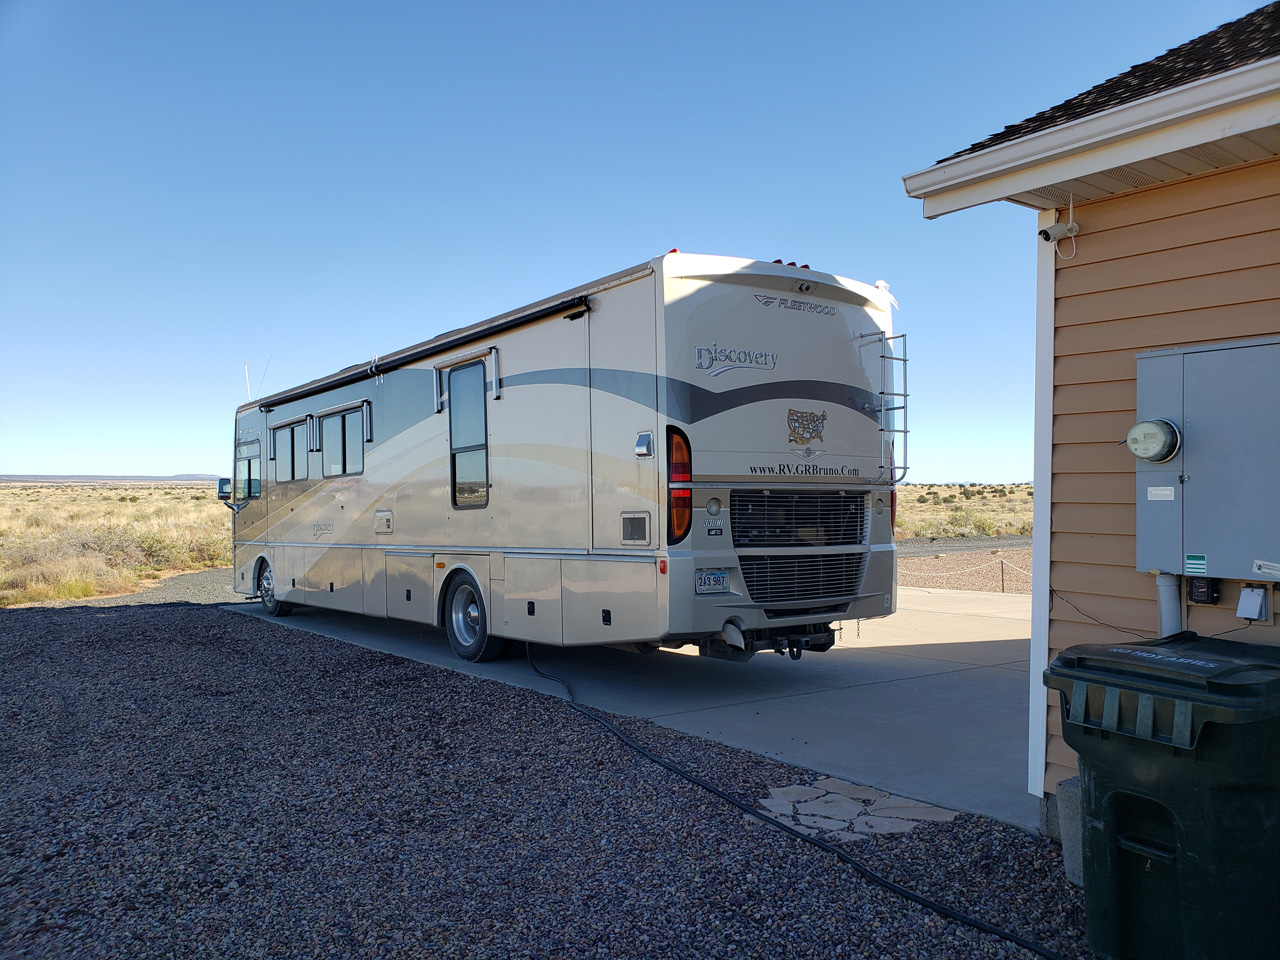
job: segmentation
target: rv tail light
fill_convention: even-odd
[[[669,496],[669,544],[673,545],[682,541],[688,534],[691,527],[692,503],[692,490],[683,488],[670,489]]]
[[[669,482],[674,483],[690,483],[692,479],[691,472],[691,455],[689,442],[686,436],[678,429],[671,426],[668,430],[668,460]]]
[[[692,523],[692,491],[689,487],[675,485],[692,483],[691,451],[688,439],[681,431],[673,427],[668,427],[668,543],[673,545],[683,540],[689,533]]]
[[[895,487],[890,493],[891,532],[892,531],[896,530],[896,515],[897,491]]]

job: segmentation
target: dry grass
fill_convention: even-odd
[[[1032,530],[1033,497],[1031,484],[902,484],[897,489],[897,521],[895,533],[898,538],[925,537],[959,537],[992,536],[1004,534],[1030,534]]]
[[[0,483],[0,606],[134,591],[166,574],[231,564],[231,514],[216,498],[209,481],[158,483]],[[897,537],[952,537],[1031,533],[1032,503],[1031,484],[911,485],[898,486]]]
[[[231,564],[231,512],[217,500],[211,483],[174,481],[162,483],[0,483],[0,606],[130,592],[166,574]]]

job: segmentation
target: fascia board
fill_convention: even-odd
[[[1017,184],[1017,189],[974,192],[962,205],[938,204],[928,218],[1064,179],[1060,176],[1046,177],[1043,166],[1084,154],[1095,154],[1109,145],[1141,139],[1146,135],[1173,128],[1201,139],[1183,142],[1183,136],[1173,137],[1174,147],[1161,146],[1161,153],[1276,122],[1275,116],[1280,102],[1280,58],[1273,58],[1189,84],[1003,144],[904,176],[902,180],[908,196],[927,201],[935,197],[995,181]],[[1205,136],[1202,131],[1214,124],[1197,124],[1193,121],[1214,119],[1223,114],[1232,115],[1224,133]],[[1034,175],[1011,181],[1012,174],[1035,170]],[[1242,109],[1249,115],[1250,126],[1241,127]],[[1120,162],[1129,162],[1156,154],[1144,154]],[[1118,165],[1110,159],[1100,170]],[[1095,171],[1077,168],[1072,175]]]
[[[1275,124],[1280,123],[1280,92],[1270,97],[1173,126],[1161,128],[1142,135],[1084,152],[1048,160],[1038,165],[924,197],[924,216],[928,219],[996,200],[1000,200],[1048,185],[1073,179]],[[1046,200],[1045,210],[1055,205]]]

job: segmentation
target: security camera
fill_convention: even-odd
[[[1046,242],[1055,242],[1068,237],[1075,237],[1079,230],[1079,225],[1073,221],[1069,223],[1056,223],[1045,229],[1039,231],[1040,238]]]

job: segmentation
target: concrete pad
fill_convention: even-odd
[[[649,657],[600,647],[578,648],[534,647],[539,668],[568,680],[579,702],[613,713],[646,718],[662,725],[740,747],[822,773],[853,785],[870,784],[882,791],[951,809],[988,815],[1037,831],[1039,800],[1026,792],[1029,602],[1026,596],[901,588],[895,616],[845,625],[834,649],[795,661],[763,652],[744,665],[664,652]],[[461,672],[561,696],[564,688],[533,673],[523,658],[474,665],[455,659],[442,631],[406,623],[303,608],[276,623]],[[226,609],[260,616],[257,604],[237,604]]]

